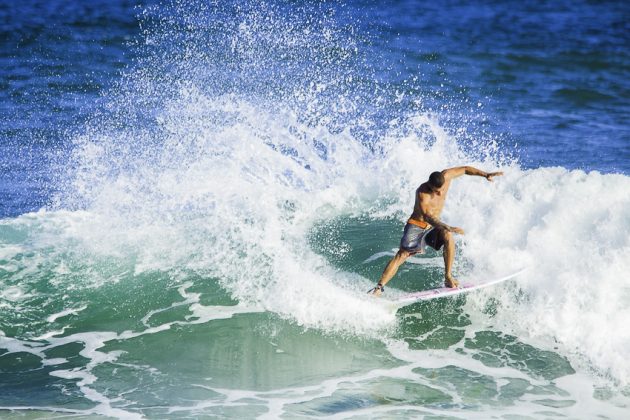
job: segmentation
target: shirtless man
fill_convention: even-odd
[[[443,254],[445,267],[445,285],[452,288],[458,287],[459,283],[451,274],[451,269],[455,252],[455,243],[452,233],[465,234],[461,228],[449,226],[441,221],[439,217],[442,211],[448,190],[452,180],[465,174],[484,177],[491,182],[493,177],[503,175],[503,172],[488,173],[469,166],[465,166],[447,169],[440,172],[433,172],[427,182],[420,185],[416,191],[414,210],[405,227],[399,250],[387,265],[377,285],[370,292],[378,296],[384,291],[384,286],[396,273],[400,265],[410,256],[419,253],[423,253],[426,244],[437,250],[444,246]]]

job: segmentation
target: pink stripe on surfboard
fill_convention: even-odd
[[[417,301],[431,300],[440,297],[446,297],[455,296],[460,294],[469,292],[502,282],[517,276],[526,270],[526,267],[516,272],[497,279],[477,284],[473,284],[468,282],[462,282],[458,288],[450,288],[444,287],[406,294],[392,300],[393,303],[404,306],[407,304]]]

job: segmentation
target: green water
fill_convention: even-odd
[[[22,297],[4,298],[1,310],[0,402],[3,418],[134,416],[150,418],[251,418],[259,416],[290,418],[338,416],[355,418],[429,416],[462,418],[490,411],[529,418],[570,415],[581,397],[556,382],[577,373],[568,360],[548,345],[536,346],[492,327],[493,314],[504,309],[490,297],[481,313],[471,313],[464,296],[410,305],[398,311],[395,324],[373,337],[302,327],[290,318],[255,307],[239,306],[216,280],[185,271],[133,273],[133,259],[103,261],[78,259],[76,251],[29,248],[27,239],[14,234],[11,239],[26,250],[3,262],[1,281],[4,288],[20,286]],[[401,226],[397,220],[371,220],[359,217],[334,220],[314,226],[308,238],[313,249],[338,269],[370,279],[377,279],[388,257],[369,258],[394,249]],[[439,286],[442,277],[441,256],[433,251],[403,266],[391,284],[399,290],[416,290]],[[596,387],[589,398],[602,402],[620,397],[618,392]],[[466,261],[459,260],[455,272],[466,270]],[[6,269],[12,262],[13,272]]]

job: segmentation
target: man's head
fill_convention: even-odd
[[[444,184],[445,180],[444,175],[440,172],[434,172],[430,174],[429,178],[428,183],[432,191],[438,191]]]

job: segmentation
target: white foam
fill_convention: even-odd
[[[572,361],[579,363],[585,359],[598,369],[611,375],[623,384],[630,382],[630,352],[630,329],[618,328],[630,315],[630,302],[627,298],[630,282],[626,274],[630,269],[630,214],[623,209],[630,207],[630,179],[620,175],[605,175],[553,168],[522,171],[514,168],[492,185],[484,188],[459,190],[449,208],[449,216],[468,229],[463,255],[474,262],[477,269],[495,272],[506,272],[521,264],[529,264],[532,269],[517,278],[516,287],[525,295],[515,294],[515,288],[507,286],[470,299],[472,313],[479,313],[488,295],[500,299],[501,309],[491,322],[520,336],[543,339],[549,342],[557,341],[564,354],[570,355]]]
[[[428,257],[413,256],[409,258],[404,262],[410,264],[423,265],[433,267],[443,267],[443,257]],[[391,251],[378,252],[369,257],[363,261],[363,265],[369,263],[385,257],[391,257],[395,256],[398,249],[395,249]]]
[[[26,298],[30,297],[30,294],[21,287],[16,285],[17,286],[11,286],[6,288],[0,292],[0,298],[13,302],[17,302]]]
[[[0,260],[10,261],[12,259],[19,253],[23,252],[23,248],[17,245],[7,244],[2,244],[2,247],[0,249]],[[5,270],[9,271],[11,270],[7,270],[6,265],[2,264],[0,267]]]
[[[84,310],[87,308],[87,305],[84,305],[80,307],[75,309],[72,308],[66,309],[58,313],[54,314],[51,315],[47,317],[47,321],[50,323],[55,322],[57,319],[62,318],[69,315],[75,315]]]

